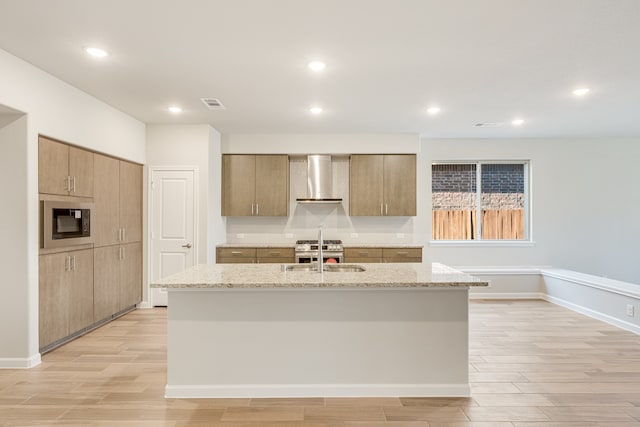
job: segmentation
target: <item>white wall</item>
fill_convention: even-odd
[[[0,49],[0,104],[26,114],[26,129],[19,132],[12,137],[12,147],[3,142],[2,147],[3,161],[12,166],[0,169],[0,181],[11,184],[7,191],[16,202],[11,208],[0,211],[0,224],[14,229],[11,240],[4,239],[4,245],[16,250],[20,256],[1,257],[0,264],[4,275],[3,282],[15,287],[14,291],[2,296],[2,308],[0,312],[0,324],[12,326],[1,330],[0,367],[10,365],[9,359],[27,366],[38,354],[38,176],[38,134],[42,134],[94,150],[140,163],[145,162],[145,129],[142,123]],[[17,319],[13,314],[17,312],[25,314]],[[10,306],[12,310],[4,310],[5,306]],[[26,301],[23,297],[25,291],[28,296]]]
[[[147,125],[147,164],[149,168],[156,166],[196,166],[199,172],[198,179],[199,200],[198,211],[199,222],[198,227],[198,263],[206,263],[215,259],[215,244],[225,241],[224,221],[220,214],[221,173],[220,168],[221,162],[220,133],[208,125]],[[145,204],[148,199],[145,195]]]
[[[640,210],[640,170],[637,166],[637,160],[640,156],[640,140],[581,139],[577,140],[524,140],[423,140],[419,163],[419,190],[418,209],[421,220],[416,222],[417,239],[428,246],[431,226],[428,214],[431,210],[430,189],[430,166],[433,161],[460,160],[498,160],[507,159],[530,160],[532,175],[532,217],[534,246],[525,247],[480,247],[474,246],[444,247],[426,247],[427,260],[458,266],[507,266],[548,265],[640,284],[640,264],[638,260],[638,239],[640,235],[640,222],[637,218]]]

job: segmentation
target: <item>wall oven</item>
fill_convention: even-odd
[[[91,215],[94,204],[86,202],[64,201],[45,201],[43,203],[42,220],[43,218],[43,248],[54,248],[93,243],[94,239],[92,234],[91,225]]]

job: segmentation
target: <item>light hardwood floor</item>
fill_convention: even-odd
[[[163,394],[166,376],[165,353],[166,314],[164,309],[137,310],[44,356],[42,365],[29,370],[0,370],[0,426],[41,426],[46,425],[87,426],[338,427],[621,427],[640,426],[640,336],[542,301],[486,301],[470,303],[470,360],[471,398],[392,398],[358,399],[323,398],[295,399],[164,399]]]

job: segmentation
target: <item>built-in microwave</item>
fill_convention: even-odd
[[[93,243],[94,239],[92,234],[91,225],[91,214],[94,204],[87,202],[61,201],[49,201],[45,200],[43,203],[43,248],[52,248]]]

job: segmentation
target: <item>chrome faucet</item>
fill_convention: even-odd
[[[318,254],[317,259],[318,257],[318,270],[321,274],[323,271],[323,253],[322,249],[323,243],[323,235],[322,226],[319,227],[318,236]]]

